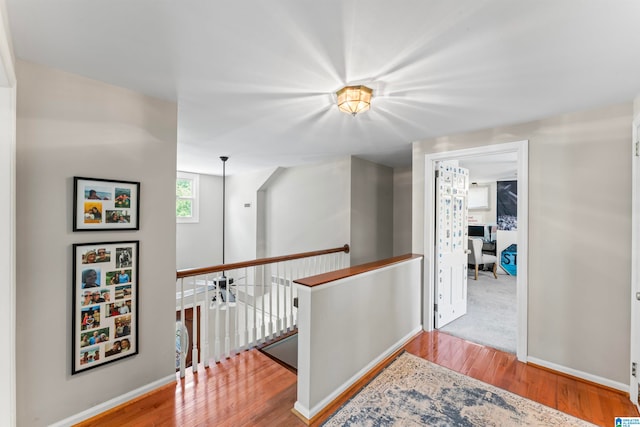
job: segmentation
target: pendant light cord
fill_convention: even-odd
[[[225,264],[225,220],[226,188],[226,162],[229,158],[226,156],[221,156],[220,158],[223,163],[223,179],[222,212],[222,264]],[[224,271],[223,274],[224,277]]]

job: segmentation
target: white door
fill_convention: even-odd
[[[632,149],[634,153],[632,164],[632,262],[631,329],[630,345],[631,349],[631,361],[632,365],[631,370],[629,395],[631,399],[640,410],[640,371],[638,366],[640,362],[640,246],[640,115],[633,121],[633,130]]]
[[[457,166],[439,162],[436,167],[436,200],[435,285],[435,327],[440,328],[465,314],[467,310],[467,256],[468,170]]]

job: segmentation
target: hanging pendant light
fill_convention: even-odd
[[[342,111],[353,116],[361,112],[367,111],[370,107],[372,95],[372,89],[362,85],[356,86],[347,86],[336,92],[338,108]]]

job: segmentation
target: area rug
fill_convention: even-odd
[[[404,352],[325,422],[323,426],[495,426],[594,426],[586,422],[546,406],[450,370],[408,353]]]

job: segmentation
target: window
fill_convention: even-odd
[[[489,201],[489,185],[480,185],[474,184],[469,187],[468,198],[468,209],[490,210]]]
[[[199,221],[198,214],[198,199],[199,175],[190,173],[178,172],[176,182],[176,217],[178,223],[196,223]]]

